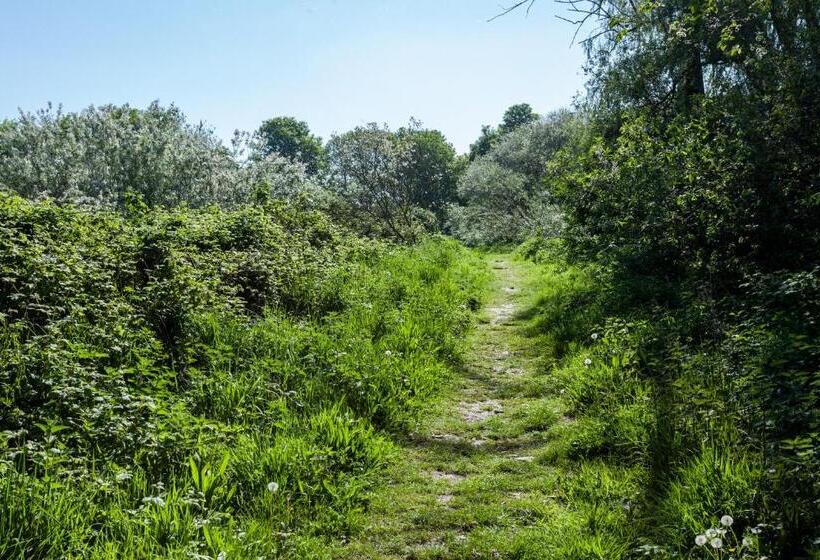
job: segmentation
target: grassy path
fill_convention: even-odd
[[[461,375],[454,382],[450,391],[426,413],[417,431],[402,446],[403,457],[389,472],[389,483],[375,493],[360,536],[332,554],[334,558],[418,558],[416,559],[540,558],[539,543],[549,529],[547,525],[564,510],[556,494],[560,473],[540,460],[547,453],[546,431],[561,418],[559,403],[543,397],[548,379],[538,366],[536,339],[526,338],[523,324],[519,319],[531,297],[526,287],[530,266],[513,260],[507,255],[491,255],[486,258],[495,276],[483,317],[471,336],[471,343]]]

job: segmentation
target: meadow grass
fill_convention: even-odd
[[[678,426],[679,416],[663,416],[687,393],[660,395],[671,388],[666,379],[655,379],[646,368],[645,346],[657,332],[633,306],[607,304],[616,292],[610,277],[599,268],[567,264],[558,258],[540,259],[538,264],[509,254],[483,253],[494,277],[488,301],[460,370],[424,415],[411,437],[399,441],[400,451],[388,468],[387,481],[375,486],[359,532],[330,550],[333,558],[506,559],[616,559],[634,557],[670,558],[675,557],[710,558],[737,554],[756,559],[771,550],[772,527],[756,520],[761,468],[760,456],[725,425],[731,418],[712,418],[712,431],[688,421],[704,438],[693,445]],[[709,536],[704,547],[695,543],[698,536]],[[726,545],[717,550],[711,543],[715,537]],[[684,376],[678,383],[693,383]],[[711,363],[706,355],[698,363]]]
[[[136,217],[95,214],[7,197],[0,200],[5,290],[0,298],[0,363],[3,370],[0,471],[0,557],[12,559],[81,558],[252,558],[321,556],[328,538],[339,539],[355,528],[368,489],[395,452],[394,437],[405,432],[463,355],[465,336],[485,280],[480,262],[455,242],[434,237],[411,248],[365,243],[334,229],[319,216],[290,214],[277,208],[162,212]]]

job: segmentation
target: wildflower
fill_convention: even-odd
[[[698,546],[703,546],[706,544],[707,540],[706,536],[704,534],[700,534],[695,537],[695,544]]]
[[[274,493],[278,491],[279,487],[278,483],[274,481],[272,481],[267,484],[267,490],[272,493]]]
[[[597,334],[599,333],[592,333],[591,337],[593,341],[594,340],[597,340],[599,335]]]
[[[131,473],[127,471],[121,471],[115,475],[115,478],[117,482],[122,482],[131,479],[132,477]]]
[[[729,515],[725,515],[721,517],[720,522],[723,526],[728,527],[732,525],[734,521],[732,517]]]
[[[384,353],[384,355],[389,357],[390,355],[391,357],[392,353],[390,350],[386,350]]]
[[[718,549],[722,548],[723,544],[723,543],[722,539],[718,538],[713,538],[710,542],[710,544],[713,548]]]
[[[710,539],[712,539],[718,536],[718,531],[713,528],[709,528],[705,533],[706,537]]]
[[[592,364],[592,360],[590,358],[586,358],[584,361],[584,365],[588,367]]]
[[[742,545],[745,547],[751,547],[753,543],[752,539],[749,537],[743,537],[742,541]]]
[[[156,496],[143,497],[142,502],[145,504],[152,504],[161,507],[165,505],[164,499],[160,497]]]

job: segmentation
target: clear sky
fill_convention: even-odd
[[[522,10],[488,23],[507,0],[170,0],[166,1],[0,0],[0,118],[16,116],[17,109],[36,110],[50,101],[72,111],[94,104],[116,103],[144,107],[154,99],[178,105],[192,121],[206,121],[226,140],[235,129],[252,130],[268,117],[290,114],[308,122],[312,130],[323,137],[372,121],[398,127],[414,116],[429,127],[441,129],[461,152],[476,138],[483,123],[497,124],[506,106],[527,101],[540,113],[568,105],[583,84],[581,47],[570,43],[575,28],[555,17],[561,8],[551,0],[538,0],[527,17]]]

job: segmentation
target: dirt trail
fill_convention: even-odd
[[[402,445],[402,460],[390,470],[390,483],[376,491],[356,539],[334,551],[333,558],[504,558],[507,545],[513,540],[520,541],[543,527],[555,505],[556,473],[538,458],[547,452],[545,432],[560,417],[555,403],[542,397],[547,379],[539,371],[534,340],[526,338],[518,317],[526,303],[526,266],[502,254],[486,257],[495,277],[484,316],[472,334],[466,361],[449,394],[426,413],[419,429]]]

